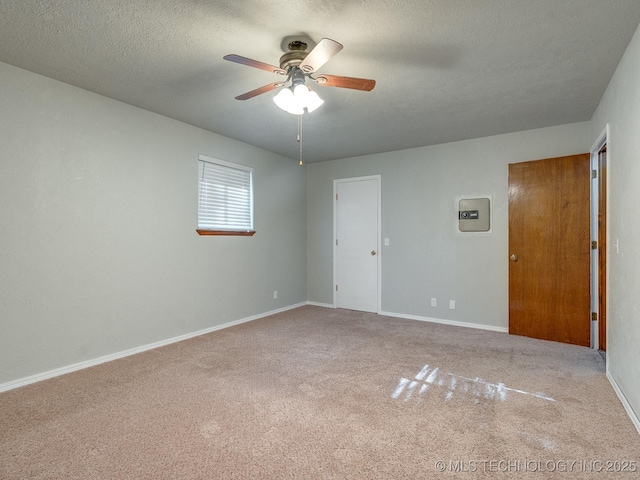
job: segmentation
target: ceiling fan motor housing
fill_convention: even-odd
[[[292,67],[299,66],[307,56],[309,52],[307,50],[307,44],[302,41],[291,41],[288,46],[290,51],[280,56],[280,68],[287,71]]]

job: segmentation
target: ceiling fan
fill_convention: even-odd
[[[283,87],[290,81],[290,87],[284,89],[273,99],[280,108],[295,114],[302,114],[305,110],[312,111],[324,102],[304,84],[307,78],[323,86],[346,88],[364,91],[371,91],[375,86],[375,80],[324,74],[314,75],[319,69],[342,49],[343,45],[331,39],[324,38],[309,52],[307,42],[295,40],[288,44],[289,50],[280,57],[279,67],[234,54],[223,56],[225,60],[275,73],[282,76],[286,76],[286,80],[268,84],[235,97],[238,100],[246,100],[267,92]],[[304,96],[304,101],[292,104],[294,96],[301,100]]]

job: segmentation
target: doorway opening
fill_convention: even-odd
[[[600,351],[605,356],[607,341],[607,287],[608,283],[607,254],[609,241],[608,237],[607,218],[608,214],[607,201],[608,196],[607,192],[608,148],[609,126],[608,123],[591,149],[592,187],[591,185],[591,237],[592,241],[591,262],[591,288],[592,324],[591,347]]]

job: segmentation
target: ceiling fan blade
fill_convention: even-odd
[[[252,98],[261,94],[266,93],[275,89],[283,86],[285,84],[281,83],[274,83],[263,86],[235,97],[235,99],[240,100],[246,100]]]
[[[230,54],[223,57],[224,59],[232,62],[257,68],[271,72],[280,74],[285,76],[286,72],[278,67],[244,57],[234,54]]]
[[[308,74],[318,70],[322,66],[342,49],[343,45],[333,40],[327,38],[323,38],[306,57],[299,66],[304,73]]]
[[[315,79],[319,85],[353,89],[365,91],[371,91],[377,85],[375,80],[351,77],[328,75],[322,74]]]

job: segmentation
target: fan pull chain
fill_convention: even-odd
[[[298,131],[297,140],[300,146],[299,149],[299,165],[302,166],[303,164],[303,153],[302,132],[302,119],[303,115],[298,115]]]

